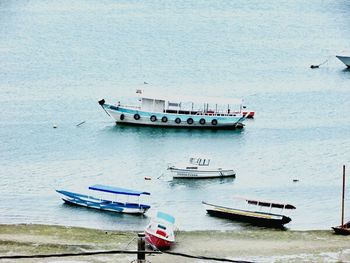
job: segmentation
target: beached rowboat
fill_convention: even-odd
[[[202,202],[206,209],[207,213],[213,216],[230,219],[238,221],[245,222],[255,225],[260,226],[282,228],[286,224],[290,222],[291,218],[281,214],[276,214],[272,213],[253,210],[245,210],[211,204],[203,201]],[[251,205],[256,205],[262,207],[286,209],[295,209],[294,205],[276,203],[246,199],[247,203]]]
[[[92,190],[106,193],[113,194],[114,198],[113,200],[102,198],[94,197],[89,195],[81,194],[63,190],[56,190],[61,196],[63,201],[70,204],[91,208],[121,213],[136,214],[142,214],[146,212],[150,207],[149,205],[138,203],[140,202],[122,202],[115,199],[116,195],[129,196],[133,196],[138,198],[142,195],[150,195],[150,193],[146,192],[137,191],[123,188],[101,185],[97,185],[89,186],[89,190]]]
[[[117,124],[123,124],[159,127],[205,128],[218,129],[228,129],[243,128],[243,123],[246,118],[251,118],[255,115],[253,111],[243,111],[244,107],[241,100],[234,100],[220,99],[220,101],[210,102],[208,98],[168,98],[163,96],[149,95],[144,95],[141,91],[137,91],[139,98],[139,105],[123,105],[119,102],[115,105],[106,103],[104,99],[100,100],[99,103],[106,112],[114,119]],[[236,110],[232,109],[233,105],[239,108]]]

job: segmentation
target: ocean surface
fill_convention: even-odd
[[[142,230],[157,209],[175,215],[180,230],[229,230],[251,228],[244,224],[208,216],[202,204],[202,200],[218,204],[235,206],[235,195],[292,203],[298,208],[290,213],[293,221],[286,226],[292,230],[327,229],[340,223],[342,164],[350,171],[350,71],[334,56],[339,52],[350,49],[350,2],[345,0],[311,1],[228,1],[174,1],[56,0],[1,0],[0,6],[0,224],[25,223],[54,224],[118,230]],[[243,98],[246,105],[256,112],[256,119],[248,120],[242,131],[222,131],[128,127],[118,127],[96,102],[104,97],[108,102],[136,102],[135,89],[142,89],[162,94],[235,98]],[[83,192],[94,183],[106,184],[152,192],[146,200],[153,208],[144,216],[120,215],[64,205],[55,188]],[[166,168],[169,164],[184,162],[191,156],[208,157],[220,165],[236,169],[236,179],[204,180],[173,180]],[[346,206],[345,217],[350,220],[350,177],[347,182]],[[319,69],[310,69],[310,65],[325,62]]]

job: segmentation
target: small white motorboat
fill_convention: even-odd
[[[189,159],[189,163],[184,165],[174,166],[176,165],[169,166],[168,169],[174,174],[173,178],[209,178],[230,177],[235,177],[236,173],[233,169],[229,169],[218,167],[214,167],[210,166],[211,160],[202,158],[193,158],[193,157]]]
[[[349,68],[350,68],[350,52],[346,52],[344,51],[342,52],[338,55],[335,56],[342,62]]]
[[[159,211],[156,216],[156,217],[151,219],[150,223],[146,226],[145,232],[146,240],[149,244],[157,249],[162,250],[171,248],[175,243],[175,218],[171,215]]]

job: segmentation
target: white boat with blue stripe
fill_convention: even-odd
[[[231,177],[235,177],[236,173],[233,169],[217,167],[212,167],[210,159],[191,157],[188,164],[178,165],[172,165],[167,168],[173,173],[173,178],[192,179],[210,178]]]
[[[139,105],[124,105],[119,102],[115,105],[105,103],[104,98],[98,102],[106,112],[109,115],[115,120],[117,124],[125,124],[149,126],[172,127],[195,128],[229,129],[244,128],[243,121],[247,118],[252,118],[254,112],[243,111],[242,99],[235,100],[220,99],[214,102],[212,100],[208,101],[208,98],[201,99],[197,97],[196,99],[188,98],[170,98],[151,95],[144,95],[142,91],[138,90],[139,100]]]
[[[115,212],[121,213],[136,214],[144,214],[150,207],[150,205],[140,203],[139,199],[141,195],[151,195],[147,192],[138,191],[117,187],[96,184],[89,187],[89,190],[97,191],[105,195],[112,194],[113,199],[102,197],[94,197],[90,195],[81,194],[63,190],[56,190],[61,196],[63,201],[69,204],[77,205],[97,209]],[[129,202],[129,197],[132,196],[138,198],[138,202]],[[120,201],[118,197],[122,196],[126,197],[126,200]]]

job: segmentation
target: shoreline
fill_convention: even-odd
[[[332,230],[288,231],[283,231],[264,229],[248,229],[236,231],[180,231],[177,235],[177,242],[171,252],[183,253],[197,256],[201,256],[260,262],[300,262],[304,261],[321,262],[350,262],[349,236],[343,236],[335,235]],[[64,253],[72,253],[108,250],[137,250],[137,231],[115,231],[53,225],[19,224],[13,225],[0,225],[0,256]],[[73,257],[59,258],[59,262],[130,262],[135,259],[137,255],[121,254],[111,255],[75,256]],[[146,259],[151,262],[212,262],[210,261],[186,258],[167,254],[147,255]],[[40,259],[40,262],[58,262],[58,257]],[[38,262],[38,259],[21,259],[21,262]],[[1,262],[14,262],[14,259],[2,259]]]

